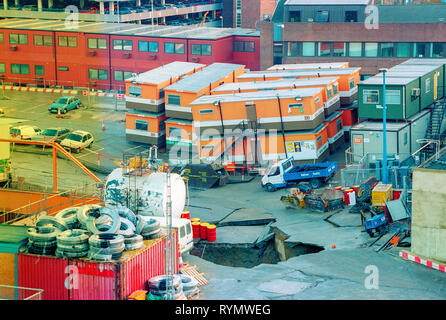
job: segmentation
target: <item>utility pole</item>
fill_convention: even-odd
[[[152,20],[151,18],[152,27],[154,24],[154,13],[153,8],[154,10],[153,4],[153,0],[151,0],[151,6],[152,16],[151,14]]]
[[[173,263],[174,259],[173,254],[174,250],[173,246],[174,240],[173,242],[172,219],[172,212],[171,189],[171,180],[170,169],[166,171],[167,186],[167,190],[166,199],[167,197],[165,213],[166,217],[167,235],[165,241],[165,251],[166,285],[166,293],[167,291],[166,300],[173,300],[175,295],[175,289],[173,285]]]
[[[388,70],[387,68],[383,68],[378,71],[382,72],[383,76],[383,150],[382,177],[382,182],[383,184],[387,184],[388,179],[387,162],[387,143],[386,134],[387,136],[386,129],[386,80],[385,75]]]

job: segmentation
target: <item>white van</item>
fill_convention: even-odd
[[[193,247],[193,235],[191,222],[189,219],[179,218],[172,218],[172,228],[177,230],[178,234],[178,240],[180,248],[181,254],[186,253],[190,251]],[[154,219],[160,222],[160,226],[165,229],[167,228],[166,217],[154,216],[141,216],[142,218],[147,219]]]
[[[36,126],[30,125],[19,125],[21,126],[11,127],[10,129],[10,133],[12,138],[16,138],[24,140],[29,140],[34,137],[40,134],[41,133],[41,129]]]

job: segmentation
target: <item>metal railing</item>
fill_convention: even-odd
[[[42,294],[44,290],[42,289],[29,288],[17,286],[4,285],[0,285],[0,300],[42,300]]]

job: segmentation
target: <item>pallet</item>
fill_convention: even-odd
[[[196,279],[198,283],[197,285],[198,287],[206,285],[211,283],[206,279],[204,278],[204,274],[196,270],[196,266],[193,266],[187,265],[181,268],[180,267],[180,272],[184,274],[192,277]]]

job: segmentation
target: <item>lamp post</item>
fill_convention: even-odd
[[[385,75],[388,70],[387,68],[383,68],[378,70],[383,73],[383,78],[383,154],[382,175],[382,182],[383,184],[387,184],[388,177],[387,162],[387,153],[386,122],[386,86],[385,79],[386,81]]]

